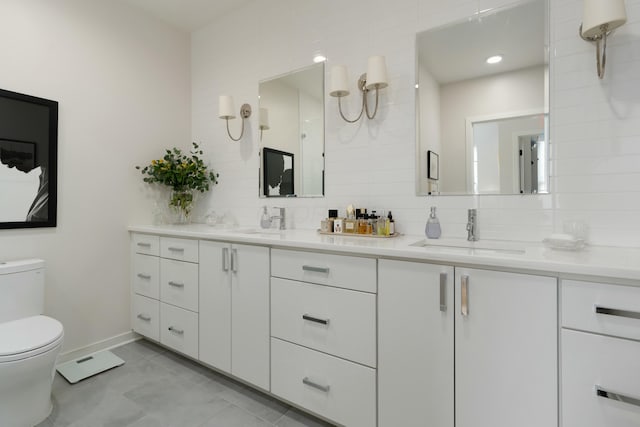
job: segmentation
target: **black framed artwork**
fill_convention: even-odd
[[[439,155],[431,150],[427,150],[427,179],[438,180],[439,178]]]
[[[295,195],[294,182],[294,154],[266,147],[264,147],[262,152],[263,166],[263,195],[267,197],[286,197]]]
[[[0,229],[17,228],[55,227],[57,222],[57,164],[58,102],[0,89]]]

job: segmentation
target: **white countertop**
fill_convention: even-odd
[[[413,259],[447,264],[533,271],[548,274],[563,276],[591,276],[629,281],[640,281],[640,249],[590,246],[576,252],[549,249],[540,243],[485,240],[474,242],[450,239],[427,240],[428,247],[411,246],[417,242],[425,241],[424,236],[406,235],[390,238],[376,238],[347,235],[321,235],[314,230],[261,230],[257,228],[222,229],[202,224],[184,225],[130,226],[128,231],[178,237],[217,240],[285,248],[338,252],[348,254]],[[640,282],[629,283],[640,286]]]

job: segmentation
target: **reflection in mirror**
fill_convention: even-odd
[[[260,82],[259,88],[261,147],[260,197],[320,197],[324,195],[324,62],[298,71]],[[278,180],[274,170],[275,160],[279,164],[283,161],[290,163],[287,174],[282,174]],[[287,178],[286,189],[281,188],[283,176]],[[292,171],[293,180],[288,176]],[[270,179],[267,183],[267,172]]]
[[[507,8],[482,11],[463,21],[418,34],[416,39],[417,59],[416,109],[417,123],[416,164],[416,189],[418,195],[485,194],[532,194],[549,192],[548,98],[548,0],[530,0],[520,2]],[[430,173],[429,159],[437,155],[439,172],[437,177]]]

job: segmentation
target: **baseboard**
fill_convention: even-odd
[[[57,360],[57,364],[63,363],[72,360],[90,355],[97,352],[110,349],[131,342],[141,339],[140,335],[132,331],[130,331],[125,333],[109,338],[97,342],[84,347],[68,351],[59,355]]]

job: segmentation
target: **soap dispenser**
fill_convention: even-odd
[[[436,215],[436,207],[431,207],[430,215],[426,224],[425,231],[425,235],[430,239],[436,239],[440,238],[441,234],[441,226],[439,221]]]
[[[261,216],[260,222],[261,228],[266,229],[270,228],[271,226],[272,221],[268,213],[268,209],[267,206],[263,206],[263,212]]]

